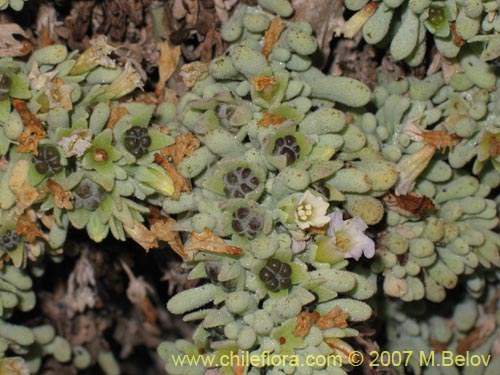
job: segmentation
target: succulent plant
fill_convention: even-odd
[[[490,61],[498,57],[500,52],[497,45],[495,25],[498,3],[491,1],[484,1],[469,0],[465,1],[451,0],[439,1],[417,0],[376,1],[370,2],[366,0],[353,0],[344,2],[347,8],[357,12],[342,30],[346,36],[351,37],[358,31],[362,29],[363,36],[366,42],[371,44],[390,45],[390,51],[395,60],[403,60],[413,67],[421,64],[426,54],[426,40],[431,36],[439,52],[446,58],[453,58],[462,55],[467,46],[472,45],[479,46],[482,50],[481,58],[486,61]]]
[[[110,56],[115,49],[102,36],[91,41],[88,49],[79,53],[56,44],[36,49],[28,60],[0,58],[0,370],[37,373],[44,353],[85,370],[94,359],[85,346],[74,346],[48,326],[24,327],[13,318],[17,311],[32,311],[36,302],[29,270],[36,275],[45,256],[60,260],[70,227],[85,229],[92,240],[100,242],[110,235],[121,241],[131,238],[147,250],[167,243],[184,261],[183,266],[195,286],[170,297],[166,309],[198,325],[191,341],[164,342],[157,348],[169,374],[204,374],[209,367],[219,367],[222,374],[344,374],[352,370],[350,355],[367,349],[363,331],[377,311],[387,322],[388,350],[409,349],[426,353],[439,347],[458,352],[487,324],[489,336],[470,345],[479,352],[496,352],[496,319],[490,308],[496,305],[500,241],[496,190],[500,186],[499,73],[490,61],[500,56],[496,24],[498,1],[348,0],[344,5],[357,13],[339,30],[350,38],[361,29],[367,43],[387,45],[394,58],[415,67],[423,62],[431,33],[442,65],[433,64],[425,78],[395,77],[380,71],[374,90],[354,78],[327,75],[313,65],[317,44],[310,24],[283,20],[294,12],[289,0],[258,0],[259,8],[241,4],[220,31],[228,50],[211,61],[196,66],[204,71],[178,100],[149,104],[133,94],[144,85],[130,62],[122,66]],[[245,351],[254,355],[295,355],[300,364],[309,356],[337,356],[342,359],[333,365],[295,366],[289,363],[229,365],[200,363],[188,368],[173,360],[184,355],[216,359]],[[414,308],[450,300],[454,311],[439,314]],[[107,374],[106,363],[116,370],[114,354],[101,349],[97,360]],[[429,367],[421,369],[413,359],[408,365],[416,373],[459,373]],[[491,368],[477,370],[488,375],[500,366],[495,358]]]
[[[9,7],[16,11],[19,11],[23,9],[24,5],[24,3],[28,0],[2,0],[0,3],[0,10],[2,10],[2,11],[8,8]]]

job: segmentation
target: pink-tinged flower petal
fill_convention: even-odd
[[[330,225],[328,231],[328,236],[334,236],[334,232],[335,228],[339,228],[343,226],[344,225],[343,218],[343,213],[340,211],[336,211],[329,215],[331,220]]]

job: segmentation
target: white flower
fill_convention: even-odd
[[[81,157],[85,152],[88,149],[92,146],[91,140],[92,136],[91,132],[87,129],[76,129],[69,137],[65,137],[60,140],[58,144],[63,150],[65,156],[70,157],[75,155]]]
[[[357,261],[363,255],[368,258],[372,258],[375,253],[375,242],[367,236],[364,232],[368,227],[364,221],[357,217],[347,220],[343,220],[341,211],[336,211],[329,215],[331,219],[328,235],[333,238],[337,246],[344,254],[344,258],[353,258]]]
[[[31,68],[30,73],[29,71],[28,77],[30,80],[30,85],[32,89],[36,90],[40,90],[46,87],[58,72],[58,71],[54,70],[43,73],[39,72],[38,62],[34,61]]]
[[[297,206],[294,213],[296,222],[300,229],[306,229],[310,227],[321,227],[329,222],[330,218],[326,214],[329,204],[320,196],[313,195],[310,191],[306,191],[298,201]]]

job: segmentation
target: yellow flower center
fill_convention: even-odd
[[[307,221],[312,215],[312,206],[309,204],[305,204],[307,205],[299,205],[297,208],[297,213],[299,220],[303,221]]]
[[[337,247],[339,247],[343,252],[347,252],[350,251],[350,243],[351,241],[344,231],[340,231],[335,233],[336,243]]]

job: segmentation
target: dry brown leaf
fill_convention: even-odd
[[[49,239],[42,233],[28,215],[24,214],[19,216],[16,223],[16,231],[19,236],[25,236],[28,242],[33,243],[37,237],[47,240]]]
[[[17,140],[19,142],[19,146],[17,152],[22,153],[27,153],[31,152],[35,155],[38,155],[38,142],[47,135],[40,120],[29,111],[24,100],[16,99],[12,99],[12,104],[13,106],[20,116],[25,128]]]
[[[149,249],[158,247],[157,236],[149,230],[141,223],[134,219],[133,226],[123,226],[127,234],[147,251],[148,253]]]
[[[373,14],[374,14],[378,7],[378,3],[374,2],[370,2],[352,16],[349,20],[345,22],[341,29],[340,33],[344,35],[345,38],[352,38],[360,31],[363,26]]]
[[[187,12],[186,8],[185,8],[182,0],[174,0],[174,1],[171,8],[172,15],[176,20],[180,20],[186,16]]]
[[[140,91],[134,95],[134,101],[139,102],[141,102],[150,105],[159,105],[162,101],[154,93],[150,92],[148,92]]]
[[[177,67],[180,58],[181,52],[180,46],[171,47],[169,41],[158,42],[158,50],[160,51],[160,55],[158,63],[159,76],[159,80],[158,85],[155,92],[158,97],[162,96],[165,88],[166,82],[172,75],[175,71]]]
[[[173,16],[178,20],[185,18],[187,28],[191,28],[195,26],[198,20],[199,9],[199,5],[198,0],[175,0],[172,7]]]
[[[174,224],[176,224],[175,220],[171,218],[160,218],[153,221],[151,225],[151,232],[155,234],[159,240],[167,242],[174,252],[176,252],[180,257],[184,259],[187,257],[185,251],[184,253],[183,245],[178,232],[171,229]]]
[[[443,56],[438,52],[436,52],[428,69],[427,70],[427,75],[431,75],[441,70],[443,74],[444,81],[448,84],[455,73],[463,73],[463,68],[459,65],[455,59],[448,59]]]
[[[155,157],[155,162],[164,168],[172,179],[174,184],[174,192],[172,195],[172,199],[177,200],[180,198],[180,194],[182,191],[190,193],[191,191],[188,181],[182,177],[175,167],[169,162],[167,158],[163,156],[159,153],[156,153],[154,157]]]
[[[73,108],[73,103],[71,99],[71,93],[73,90],[73,86],[70,84],[64,81],[59,77],[55,77],[52,82],[48,82],[45,93],[49,102],[50,108],[61,106],[67,111],[71,111]]]
[[[447,350],[448,345],[447,344],[440,341],[434,339],[430,339],[429,341],[429,345],[433,348],[433,350],[439,353],[444,351]]]
[[[449,84],[452,78],[455,73],[463,73],[464,71],[462,67],[460,66],[458,62],[449,60],[444,58],[443,57],[442,66],[443,77],[446,84]]]
[[[180,74],[186,87],[190,88],[194,86],[197,80],[206,78],[209,75],[208,64],[200,61],[196,61],[191,63],[185,64],[180,68],[181,72]]]
[[[273,114],[267,111],[264,111],[263,114],[264,115],[262,119],[258,121],[257,125],[263,127],[267,127],[270,125],[272,125],[276,127],[278,126],[287,120],[285,117],[279,115]]]
[[[74,332],[74,336],[71,337],[71,343],[74,345],[82,345],[94,341],[98,334],[97,322],[89,316],[82,314],[75,317],[73,323],[75,327]]]
[[[351,114],[346,114],[345,119],[346,124],[350,125],[355,123],[358,120]]]
[[[142,277],[136,277],[125,261],[121,259],[120,260],[123,268],[127,274],[129,278],[129,284],[126,292],[128,300],[136,305],[143,313],[145,317],[147,322],[151,324],[155,324],[157,319],[157,312],[150,300],[148,296],[148,290],[152,289],[150,285],[146,283]]]
[[[493,342],[492,344],[491,351],[490,351],[494,359],[495,358],[500,356],[500,335],[497,335],[497,336]],[[0,264],[0,268],[1,270],[1,266]]]
[[[190,132],[176,137],[176,142],[172,145],[163,148],[160,152],[155,154],[155,162],[163,167],[168,172],[174,183],[174,193],[172,196],[173,199],[178,200],[182,191],[189,193],[192,191],[188,182],[177,170],[175,166],[171,164],[168,158],[171,157],[174,164],[178,164],[183,158],[192,154],[199,146],[199,142]]]
[[[444,130],[426,130],[422,132],[422,137],[425,142],[429,145],[433,146],[435,148],[445,152],[448,147],[451,151],[454,146],[461,138],[455,134],[449,134]]]
[[[28,160],[22,159],[17,161],[12,171],[8,184],[10,189],[16,196],[16,205],[19,209],[23,210],[29,207],[39,198],[40,194],[35,188],[31,186],[26,183],[26,178],[30,163]]]
[[[71,200],[73,196],[72,193],[64,190],[61,185],[49,178],[47,182],[47,187],[50,193],[54,198],[54,202],[55,206],[59,208],[72,209],[73,207]]]
[[[500,139],[499,134],[494,134],[489,138],[488,143],[488,154],[490,158],[496,158],[499,154],[500,156]],[[481,143],[481,139],[479,142]]]
[[[497,327],[495,316],[495,314],[485,314],[480,316],[477,322],[474,330],[465,337],[461,339],[458,339],[457,353],[462,355],[469,351],[471,351],[478,348],[486,342],[494,333]]]
[[[18,41],[13,35],[17,34],[23,36],[24,38],[28,38],[28,36],[20,26],[14,23],[7,24],[0,24],[0,57],[12,57],[25,55],[30,52],[32,48],[31,44],[27,41]]]
[[[41,216],[40,220],[42,224],[43,225],[48,229],[50,230],[54,220],[54,215],[45,213]]]
[[[321,228],[315,227],[310,227],[306,229],[307,234],[312,236],[313,235],[322,235],[326,234],[326,229],[325,227]]]
[[[320,317],[316,324],[319,329],[326,329],[335,327],[342,328],[346,328],[348,325],[347,320],[349,316],[349,313],[344,313],[340,307],[336,305],[331,311],[324,315]]]
[[[342,353],[346,358],[350,358],[351,352],[344,341],[342,339],[336,338],[328,338],[324,339],[324,341],[328,346],[338,352]]]
[[[317,322],[320,317],[319,313],[317,311],[309,312],[304,312],[299,313],[297,317],[297,323],[295,328],[293,332],[294,335],[299,337],[303,339],[309,332],[313,325]]]
[[[147,322],[151,324],[155,324],[157,320],[158,314],[157,309],[154,307],[149,298],[146,297],[139,305],[138,307],[140,308],[143,313],[145,317]]]
[[[271,21],[269,28],[266,31],[264,37],[264,46],[261,53],[266,57],[268,57],[278,40],[281,34],[285,28],[285,24],[278,15]]]
[[[44,24],[43,24],[41,28],[40,37],[40,46],[43,47],[51,45],[55,43],[53,39],[50,36],[50,28],[48,25]]]
[[[451,30],[453,35],[453,42],[456,46],[461,47],[465,44],[465,42],[458,33],[456,27],[456,22],[452,22],[451,26]]]
[[[167,157],[171,157],[174,164],[177,165],[186,157],[190,156],[200,145],[199,139],[195,137],[192,133],[188,132],[175,137],[175,143],[171,145],[165,147],[161,150],[161,154]]]
[[[232,1],[232,4],[227,4],[226,6],[226,1],[222,0],[214,0],[214,7],[218,18],[221,22],[225,22],[229,19],[229,15],[228,12],[236,2],[235,0]]]
[[[242,365],[239,364],[239,357],[236,357],[237,361],[237,364],[233,364],[232,366],[232,370],[234,375],[244,375],[246,367]]]
[[[179,100],[178,93],[174,90],[169,88],[165,88],[163,98],[161,98],[160,97],[161,101],[175,104],[178,104]]]
[[[128,110],[125,107],[121,106],[115,106],[110,109],[110,114],[108,120],[106,124],[106,128],[108,128],[113,129],[117,122],[124,116],[128,114]]]
[[[189,258],[193,259],[195,254],[199,251],[204,251],[216,253],[220,254],[235,255],[240,255],[243,251],[241,248],[229,245],[221,238],[216,235],[209,229],[205,227],[203,232],[199,233],[193,232],[191,237],[184,247],[184,251]]]
[[[424,196],[420,196],[412,193],[398,196],[392,193],[388,193],[383,199],[384,202],[389,209],[405,216],[424,218],[435,212],[436,212],[436,207],[430,198]]]
[[[257,91],[261,91],[269,87],[274,88],[277,84],[278,82],[274,76],[270,76],[263,74],[259,76],[252,79],[252,83]]]

